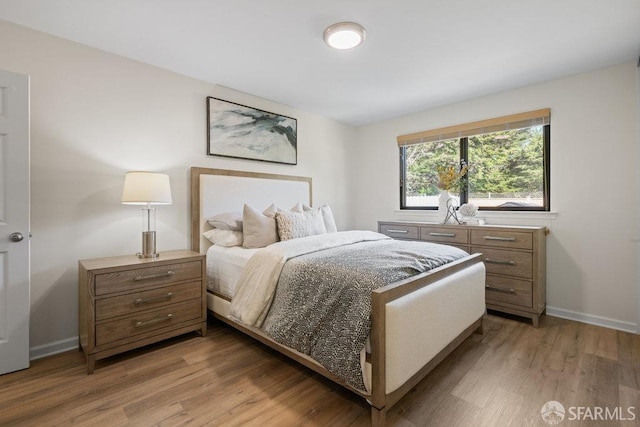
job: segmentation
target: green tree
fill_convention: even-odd
[[[543,184],[543,136],[541,127],[535,127],[473,136],[469,138],[469,161],[472,167],[470,175],[470,193],[486,193],[510,195],[516,197],[532,196],[541,193]]]
[[[543,192],[543,135],[542,126],[476,135],[468,138],[468,161],[470,168],[468,180],[470,194],[481,194],[504,195],[508,197],[519,197],[537,196]],[[438,141],[412,145],[405,147],[406,182],[405,184],[407,196],[437,195],[440,191],[437,187],[438,178],[437,171],[438,166],[455,165],[459,162],[460,141],[456,139]]]
[[[438,195],[440,191],[437,186],[438,180],[437,167],[453,164],[457,164],[459,160],[459,141],[455,139],[446,140],[426,143],[407,146],[405,151],[406,179],[406,195],[413,196]]]

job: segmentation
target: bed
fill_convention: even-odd
[[[312,179],[306,177],[191,167],[191,198],[192,250],[206,254],[213,259],[225,259],[224,267],[215,273],[221,283],[207,294],[207,305],[212,316],[247,334],[339,384],[366,399],[370,405],[372,426],[385,425],[386,411],[395,404],[461,343],[474,332],[482,333],[482,318],[485,312],[484,297],[485,270],[479,254],[467,255],[421,274],[414,275],[370,291],[370,329],[366,346],[362,347],[361,367],[365,388],[357,387],[306,354],[272,339],[263,328],[236,321],[232,312],[239,299],[233,302],[234,284],[258,249],[218,248],[203,237],[203,233],[211,228],[206,220],[218,214],[237,211],[246,203],[255,206],[268,206],[273,203],[286,208],[301,203],[312,207]],[[351,238],[376,240],[375,233],[361,235],[356,232],[334,233]],[[209,273],[215,267],[208,265]]]

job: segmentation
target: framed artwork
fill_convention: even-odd
[[[296,165],[297,161],[297,120],[293,118],[212,97],[207,97],[208,132],[207,155],[255,160]]]

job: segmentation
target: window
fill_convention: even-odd
[[[469,165],[469,171],[460,184],[459,193],[453,194],[460,204],[471,203],[483,210],[507,210],[548,211],[550,182],[549,163],[550,131],[549,110],[545,109],[493,119],[433,130],[398,137],[400,152],[401,182],[401,209],[437,209],[440,190],[438,186],[438,167],[459,166],[465,162]]]

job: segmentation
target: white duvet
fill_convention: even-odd
[[[289,259],[306,254],[335,247],[359,242],[389,239],[389,237],[381,234],[369,231],[346,231],[342,232],[331,233],[283,241],[270,245],[256,252],[249,260],[238,283],[230,308],[229,318],[237,322],[250,326],[260,327],[268,313],[283,266]]]

